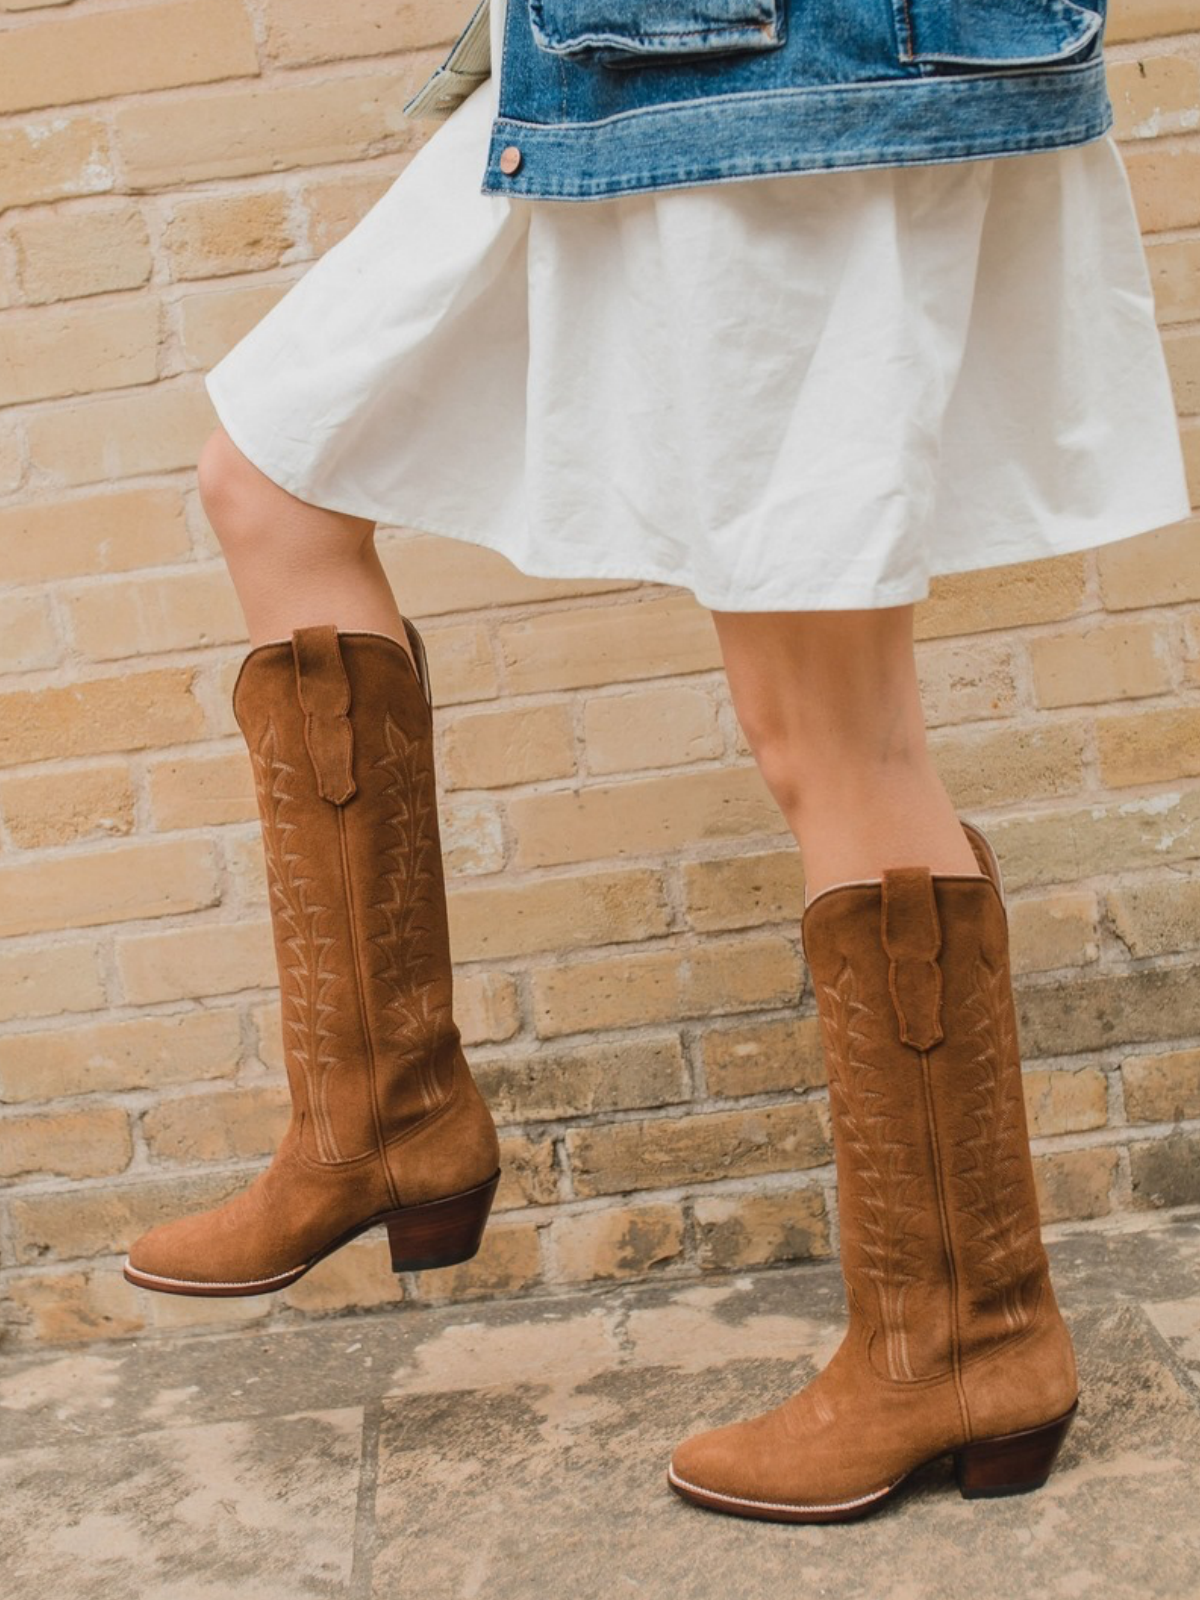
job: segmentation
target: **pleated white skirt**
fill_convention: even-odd
[[[274,481],[309,503],[489,546],[531,576],[637,578],[687,587],[704,606],[737,611],[876,607],[923,598],[932,576],[1091,547],[1182,519],[1189,509],[1175,414],[1129,182],[1111,137],[1063,151],[919,167],[786,175],[587,202],[512,200],[479,192],[498,83],[493,75],[440,126],[380,201],[207,376],[220,421],[243,452]],[[499,62],[503,4],[492,6],[493,62]]]

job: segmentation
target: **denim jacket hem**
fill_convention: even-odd
[[[502,115],[495,118],[481,192],[515,197],[585,200],[696,184],[810,171],[922,164],[1041,151],[1084,143],[1101,136],[1114,124],[1103,61],[1098,58],[1083,65],[961,78],[916,79],[740,93],[647,107],[596,121],[540,124]],[[521,165],[511,174],[499,165],[503,151],[515,147],[521,152]],[[943,120],[950,97],[970,116]]]

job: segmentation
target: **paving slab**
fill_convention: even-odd
[[[1027,1595],[1139,1600],[1199,1600],[1200,1586],[1200,1211],[1119,1218],[1050,1232],[1055,1282],[1077,1342],[1083,1393],[1081,1413],[1049,1485],[1037,1494],[1005,1501],[963,1502],[946,1461],[922,1470],[904,1496],[862,1524],[817,1529],[741,1522],[683,1505],[664,1486],[665,1460],[681,1435],[764,1409],[808,1379],[834,1350],[844,1325],[840,1275],[829,1265],[583,1291],[569,1296],[314,1319],[291,1330],[179,1336],[8,1354],[0,1360],[0,1587],[6,1600],[291,1600],[305,1597],[538,1600],[545,1596],[720,1600],[793,1594],[843,1600],[1014,1600]]]

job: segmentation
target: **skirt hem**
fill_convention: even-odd
[[[1103,528],[1092,526],[1057,541],[1043,536],[1037,548],[1014,555],[1009,549],[991,559],[981,559],[978,549],[963,563],[933,559],[907,582],[872,586],[867,590],[747,603],[744,597],[716,596],[716,592],[679,574],[621,563],[614,567],[590,558],[582,565],[538,561],[534,566],[517,559],[506,544],[493,534],[442,519],[397,514],[397,507],[383,508],[364,496],[353,503],[344,496],[313,498],[295,473],[268,464],[270,455],[249,442],[210,372],[204,382],[222,426],[240,451],[274,483],[306,504],[385,525],[475,544],[499,554],[524,576],[547,581],[609,579],[657,584],[686,589],[707,609],[734,612],[869,610],[915,603],[930,597],[930,579],[1074,554],[1170,526],[1189,517],[1193,511],[1187,493]]]

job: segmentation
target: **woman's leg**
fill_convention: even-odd
[[[386,634],[409,649],[401,617],[374,544],[374,523],[307,504],[292,496],[259,471],[220,428],[208,439],[197,471],[202,503],[221,545],[246,619],[252,646],[289,637],[295,628],[324,624]]]
[[[929,756],[913,646],[912,605],[868,610],[816,612],[713,613],[736,713],[765,779],[800,845],[809,899],[834,883],[873,877],[894,866],[927,866],[934,872],[977,874],[979,869],[950,798]]]

